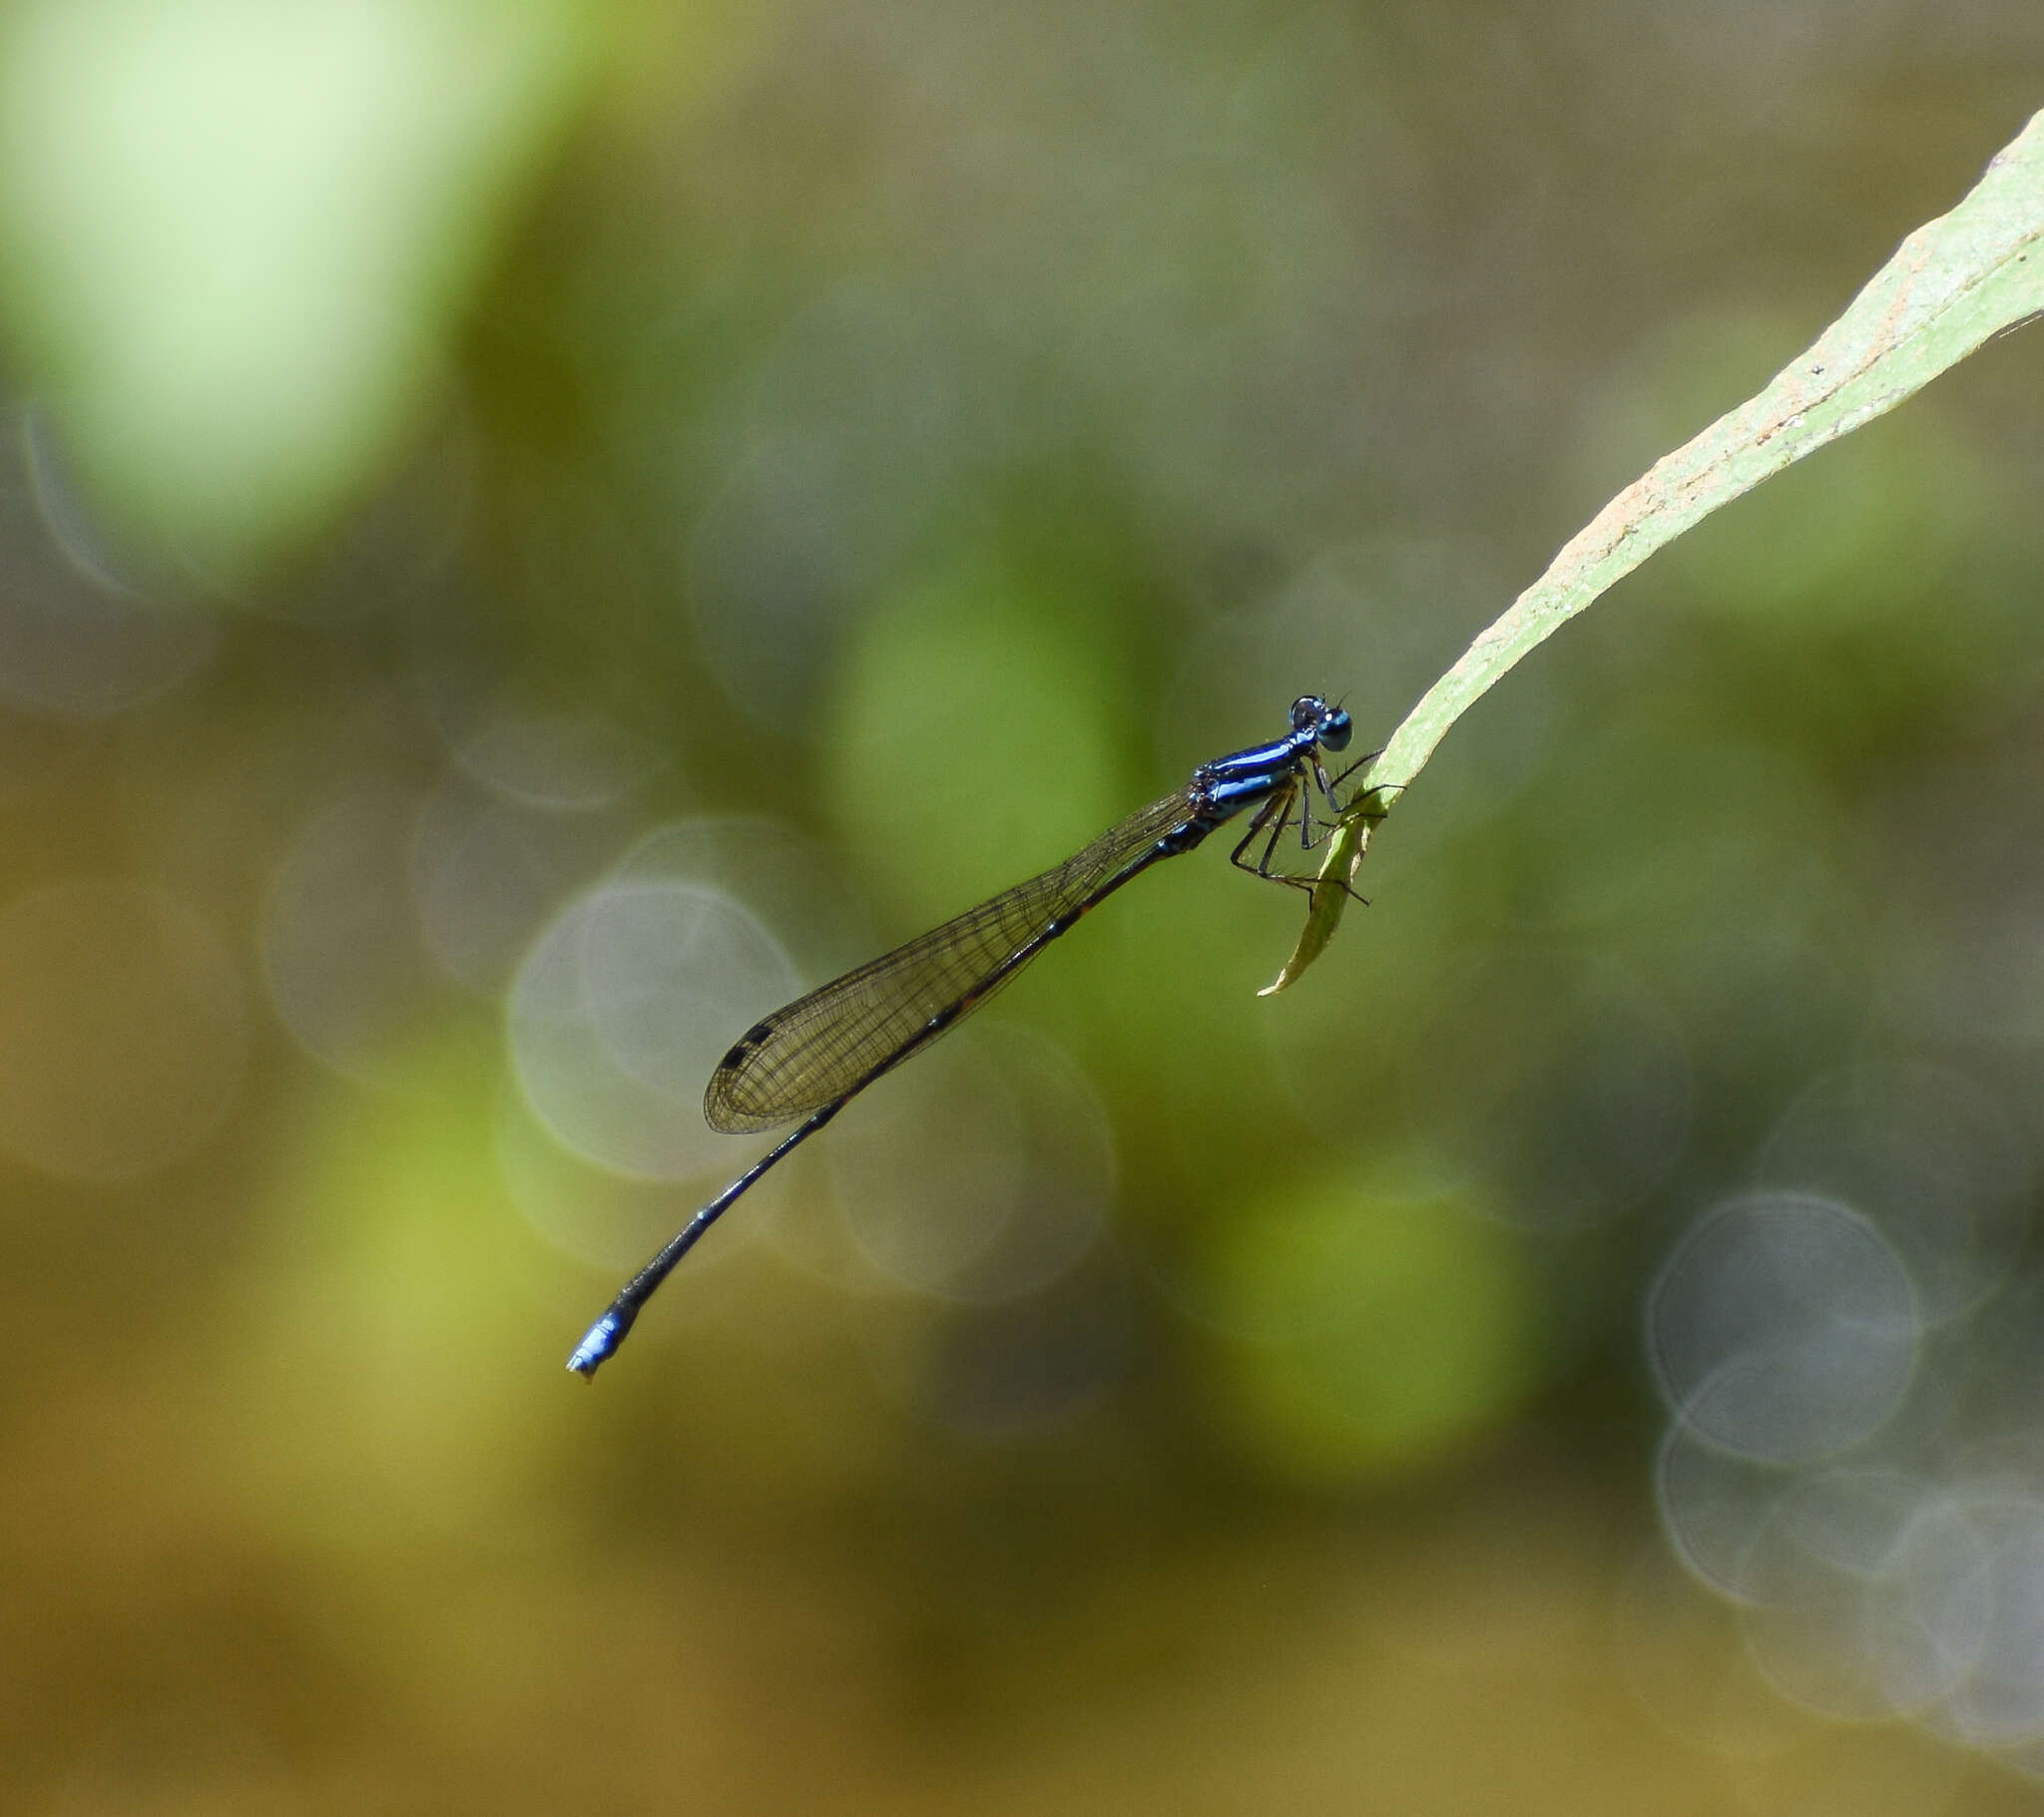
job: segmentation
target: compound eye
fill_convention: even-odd
[[[1295,698],[1290,711],[1291,724],[1295,731],[1305,731],[1322,719],[1326,711],[1325,701],[1321,696],[1306,695]]]
[[[1349,744],[1352,731],[1351,717],[1344,708],[1337,707],[1326,713],[1320,726],[1318,736],[1319,742],[1328,749],[1337,752],[1342,750]]]

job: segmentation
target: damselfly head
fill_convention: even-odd
[[[1350,715],[1338,704],[1330,707],[1322,696],[1304,694],[1293,701],[1290,716],[1294,732],[1311,732],[1316,742],[1335,752],[1345,748],[1351,736],[1352,726]]]

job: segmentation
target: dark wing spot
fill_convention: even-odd
[[[770,1031],[766,1022],[757,1024],[738,1040],[727,1053],[720,1065],[720,1071],[730,1071],[741,1067],[749,1057],[763,1046]]]

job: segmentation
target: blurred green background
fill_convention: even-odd
[[[1294,693],[1342,695],[1367,747],[1609,495],[1791,358],[1915,225],[1952,205],[2044,97],[2044,16],[2031,0],[1386,0],[958,8],[626,0],[15,0],[0,17],[0,1281],[15,1362],[0,1396],[0,1787],[19,1811],[1124,1811],[1989,1812],[2029,1808],[2044,1755],[2044,1276],[2030,1236],[2044,1082],[2044,330],[2007,335],[1899,412],[1708,522],[1511,678],[1453,735],[1379,835],[1339,942],[1295,990],[1264,1001],[1302,904],[1231,873],[1218,846],[1133,885],[974,1023],[860,1102],[704,1244],[592,1388],[561,1364],[626,1271],[765,1144],[710,1136],[699,1097],[717,1055],[761,1011],[1065,853],[1214,754],[1277,734]]]

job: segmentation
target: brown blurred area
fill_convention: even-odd
[[[1063,855],[1215,754],[1278,734],[1295,693],[1343,697],[1368,747],[1606,498],[1807,345],[1910,228],[1953,205],[2044,98],[2044,17],[2030,0],[1730,0],[949,7],[460,0],[19,0],[0,23],[0,1289],[14,1362],[0,1401],[0,1804],[56,1813],[535,1810],[1992,1813],[2029,1807],[2044,1769],[2044,1277],[2031,1233],[2044,1093],[2044,330],[2006,335],[1899,411],[1703,525],[1520,669],[1460,725],[1375,839],[1358,909],[1311,974],[1265,1001],[1301,909],[1204,850],[1117,896],[973,1025],[877,1088],[733,1212],[586,1388],[562,1363],[626,1272],[764,1146],[702,1126],[709,1067],[765,1009]]]

